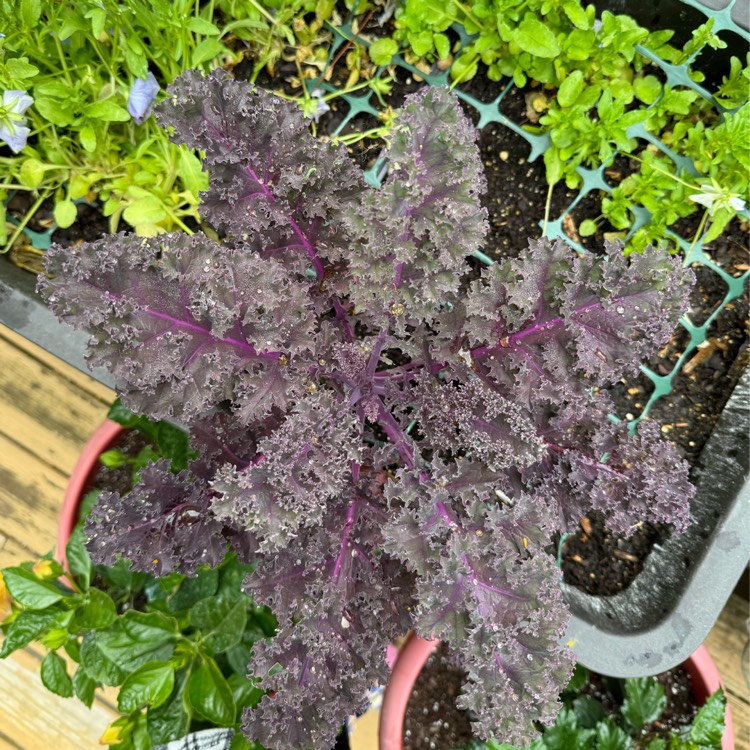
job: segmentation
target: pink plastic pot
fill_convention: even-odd
[[[67,563],[65,557],[65,548],[74,528],[78,522],[80,505],[87,492],[92,489],[93,481],[100,466],[99,457],[103,452],[114,447],[125,430],[121,425],[106,419],[97,429],[85,446],[72,473],[67,487],[62,505],[58,529],[56,558],[67,568]]]
[[[392,669],[391,675],[383,697],[380,717],[379,736],[379,750],[403,750],[403,733],[404,717],[408,700],[417,677],[428,658],[439,644],[438,640],[428,641],[411,632],[393,660],[389,657],[388,662]],[[721,686],[719,675],[715,665],[704,646],[700,646],[696,651],[683,665],[692,678],[693,690],[698,705],[702,705],[708,696]],[[730,710],[727,704],[725,716],[725,729],[722,739],[722,750],[735,750]]]

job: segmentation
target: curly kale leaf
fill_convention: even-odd
[[[608,245],[606,256],[577,256],[564,242],[541,240],[530,243],[529,251],[515,261],[487,269],[485,278],[474,283],[465,299],[465,330],[474,363],[503,391],[527,401],[533,395],[547,397],[554,393],[571,397],[589,388],[617,381],[625,372],[631,372],[670,338],[676,320],[686,309],[694,275],[676,259],[653,249],[628,261],[616,245]]]
[[[571,655],[560,644],[568,616],[557,582],[559,571],[542,550],[552,520],[527,496],[518,496],[512,506],[502,503],[494,490],[497,476],[464,460],[457,469],[433,461],[431,478],[403,470],[386,491],[394,513],[385,530],[387,550],[416,572],[418,606],[414,615],[414,626],[424,637],[438,637],[449,642],[454,656],[470,675],[459,704],[478,713],[474,731],[487,738],[494,735],[510,742],[523,742],[534,734],[534,721],[551,722],[558,710],[558,693],[570,675]]]
[[[607,418],[609,399],[600,396],[597,403],[592,399],[583,397],[583,408],[569,408],[553,419],[541,434],[548,448],[540,461],[521,469],[524,486],[535,495],[538,502],[547,506],[557,518],[557,527],[573,532],[580,518],[593,509],[601,511],[607,516],[607,527],[616,532],[626,532],[639,520],[672,524],[677,532],[684,531],[689,521],[689,502],[696,490],[689,480],[689,465],[681,459],[676,448],[661,439],[658,426],[650,422],[642,422],[633,436],[626,423],[614,424]]]
[[[278,618],[281,634],[271,642],[256,644],[252,668],[261,688],[272,691],[254,711],[245,714],[245,730],[268,747],[329,748],[344,716],[361,708],[370,687],[386,677],[384,653],[389,641],[409,628],[408,613],[414,606],[412,577],[382,549],[382,529],[388,516],[379,490],[383,478],[368,472],[356,475],[352,495],[331,504],[320,525],[300,531],[285,548],[259,555],[256,571],[246,579],[247,590],[256,600],[267,602]]]
[[[204,473],[196,464],[192,468],[199,471],[186,470],[176,475],[170,470],[170,461],[161,460],[142,469],[139,483],[122,499],[117,493],[103,492],[88,517],[85,528],[88,549],[93,561],[99,564],[111,566],[121,557],[131,561],[134,569],[162,576],[175,571],[191,576],[201,564],[216,566],[225,558],[227,545],[223,527],[211,514],[208,488]]]
[[[465,258],[481,245],[487,230],[486,210],[479,205],[479,194],[486,188],[476,143],[476,131],[447,89],[427,88],[408,97],[403,108],[397,111],[396,126],[387,155],[391,170],[382,188],[364,193],[357,211],[346,215],[345,220],[357,238],[356,251],[347,256],[355,282],[348,291],[358,307],[376,314],[379,308],[411,321],[429,319],[447,293],[457,291],[465,268]]]
[[[170,98],[157,107],[157,117],[161,125],[174,127],[174,141],[205,152],[204,165],[210,176],[209,190],[202,195],[201,212],[217,227],[223,227],[238,239],[245,239],[250,232],[277,229],[277,239],[264,248],[265,253],[283,254],[286,262],[295,263],[295,256],[314,266],[321,278],[324,271],[318,255],[326,256],[325,246],[347,248],[347,238],[334,221],[354,208],[365,187],[363,177],[343,148],[320,142],[310,133],[309,124],[298,107],[247,83],[233,80],[220,70],[204,77],[195,71],[187,71],[169,87]]]
[[[93,333],[88,353],[91,365],[106,366],[116,376],[123,401],[132,409],[157,419],[168,417],[189,421],[208,413],[225,400],[232,402],[246,422],[268,415],[273,406],[284,407],[291,392],[307,377],[305,366],[313,341],[314,318],[310,314],[309,280],[291,272],[276,260],[262,259],[248,249],[230,251],[201,235],[176,234],[144,239],[121,235],[73,248],[51,248],[46,266],[53,279],[40,277],[39,291],[59,318]]]
[[[361,457],[361,439],[355,416],[328,394],[319,394],[302,399],[275,431],[258,440],[257,455],[251,464],[238,468],[228,465],[219,471],[213,483],[217,496],[212,506],[216,515],[230,520],[234,526],[252,531],[261,541],[263,549],[284,548],[301,528],[319,524],[329,505],[345,492],[351,476],[351,465]]]

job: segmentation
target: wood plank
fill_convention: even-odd
[[[31,549],[14,538],[6,536],[0,532],[0,569],[11,566],[15,566],[22,562],[35,559],[37,556],[34,550]]]
[[[727,696],[733,723],[736,750],[750,750],[750,693],[741,670],[741,656],[748,638],[748,632],[745,623],[750,614],[748,602],[734,594],[729,599],[716,624],[709,634],[705,644],[719,671]]]
[[[72,470],[83,446],[95,428],[106,417],[107,407],[102,401],[88,394],[53,368],[36,360],[4,339],[0,339],[0,361],[4,364],[0,371],[0,391],[4,395],[0,402],[0,431],[35,455],[66,473]]]
[[[21,650],[0,662],[0,694],[2,698],[2,720],[0,727],[5,744],[0,747],[27,750],[84,750],[98,748],[98,740],[106,727],[117,715],[100,702],[95,702],[90,710],[75,698],[65,699],[50,693],[41,683],[39,675],[39,658],[28,650]]]
[[[35,557],[41,556],[53,548],[56,542],[58,518],[68,477],[0,433],[0,532],[4,537],[13,539],[33,552]]]
[[[0,338],[11,344],[28,356],[42,363],[55,370],[61,375],[91,396],[105,404],[111,403],[114,398],[114,391],[95,380],[87,374],[82,372],[56,357],[6,326],[0,324]]]

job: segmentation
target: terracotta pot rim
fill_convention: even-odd
[[[440,643],[438,639],[427,641],[411,631],[400,648],[391,666],[391,674],[384,693],[380,716],[379,735],[379,750],[403,750],[403,727],[406,708],[411,691],[419,673],[430,655]],[[694,696],[699,705],[703,705],[707,697],[721,687],[723,688],[718,671],[705,646],[701,646],[682,664],[691,676]],[[722,738],[722,750],[735,750],[734,737],[730,710],[727,702],[725,713],[725,728]]]
[[[91,488],[97,472],[100,466],[99,455],[115,445],[126,428],[111,420],[106,419],[95,431],[84,447],[72,472],[66,489],[60,513],[57,538],[56,559],[68,569],[65,554],[66,545],[79,519],[79,510],[82,499]]]

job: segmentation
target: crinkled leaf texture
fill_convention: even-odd
[[[223,240],[173,234],[146,239],[118,235],[76,248],[50,250],[40,291],[57,316],[91,333],[90,362],[112,370],[125,403],[140,414],[182,421],[202,456],[177,475],[163,461],[143,470],[141,482],[126,498],[104,493],[86,525],[93,560],[110,564],[120,556],[157,575],[219,562],[229,546],[255,568],[244,584],[249,594],[272,607],[280,625],[278,637],[255,645],[251,672],[268,694],[243,719],[247,735],[276,750],[328,750],[345,716],[360,707],[373,683],[385,679],[385,645],[410,628],[448,640],[470,678],[459,701],[476,715],[476,733],[525,745],[538,721],[551,722],[572,661],[561,641],[567,619],[553,562],[542,552],[553,530],[572,527],[591,507],[603,510],[618,530],[642,518],[687,524],[687,467],[648,423],[633,437],[606,418],[612,406],[598,387],[619,378],[664,344],[686,306],[692,272],[655,250],[626,260],[614,246],[604,256],[578,257],[562,243],[536,242],[517,259],[472,275],[464,258],[482,243],[487,220],[477,198],[484,185],[474,131],[447,89],[430,89],[406,98],[387,154],[390,171],[381,190],[369,189],[343,149],[314,140],[296,106],[226,76],[189,73],[176,81],[158,115],[179,143],[203,150],[210,183],[201,210]]]

